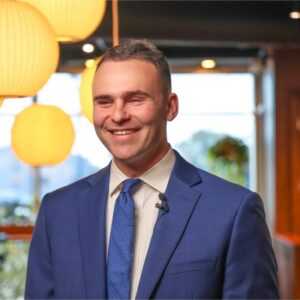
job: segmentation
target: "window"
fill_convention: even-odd
[[[10,133],[15,115],[31,104],[32,99],[12,99],[6,100],[0,110],[0,231],[5,231],[7,235],[2,234],[0,241],[0,263],[1,261],[0,278],[13,278],[2,282],[0,297],[18,298],[23,296],[23,285],[19,286],[25,276],[28,242],[37,211],[34,206],[34,180],[38,178],[40,182],[41,197],[48,192],[92,173],[104,166],[110,161],[111,156],[97,138],[92,124],[80,114],[79,93],[80,76],[60,73],[53,75],[47,84],[38,94],[38,103],[55,105],[61,108],[70,115],[76,132],[75,142],[72,149],[71,156],[61,163],[55,166],[35,169],[19,161],[11,149],[11,140]],[[181,74],[173,74],[173,90],[178,94],[180,110],[179,115],[174,121],[168,124],[168,134],[170,143],[189,161],[204,169],[218,173],[219,169],[214,169],[216,161],[212,163],[209,154],[217,143],[230,137],[240,145],[244,145],[250,154],[249,158],[246,162],[246,178],[245,185],[255,189],[255,133],[254,100],[255,83],[252,73],[204,74]],[[13,263],[12,257],[18,257],[18,264]],[[225,176],[229,174],[219,174]]]
[[[169,139],[174,146],[186,159],[199,167],[235,182],[255,189],[255,139],[254,94],[255,90],[254,83],[254,76],[250,73],[228,73],[226,74],[174,74],[172,79],[173,89],[179,96],[179,116],[169,127]],[[227,151],[227,156],[230,155],[242,159],[241,166],[244,169],[239,171],[234,160],[232,165],[230,161],[217,159],[216,155],[213,151],[217,145]],[[218,167],[220,160],[222,164]]]

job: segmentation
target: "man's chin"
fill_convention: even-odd
[[[123,154],[117,153],[113,153],[113,157],[115,162],[118,162],[123,165],[134,168],[138,168],[145,163],[145,160],[141,154],[137,153],[121,153]]]
[[[115,161],[119,161],[125,164],[127,163],[129,164],[136,159],[137,155],[136,153],[123,153],[111,152]]]
[[[113,157],[115,161],[119,161],[124,164],[131,165],[135,163],[136,161],[136,157],[132,156],[134,157],[130,156],[113,156]]]

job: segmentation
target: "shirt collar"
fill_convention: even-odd
[[[175,156],[174,152],[171,147],[164,157],[151,168],[139,177],[141,180],[154,189],[161,193],[165,192],[171,173],[175,163]],[[121,183],[128,178],[117,166],[113,159],[111,166],[110,178],[109,189],[109,195],[111,196],[115,193],[120,192],[121,188]]]

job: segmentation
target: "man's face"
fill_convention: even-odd
[[[153,64],[143,60],[132,59],[123,61],[106,61],[99,68],[95,75],[93,86],[94,106],[94,125],[98,136],[102,142],[112,154],[118,167],[125,173],[130,176],[134,174],[130,170],[135,170],[134,175],[138,176],[145,171],[150,168],[164,156],[168,149],[166,133],[166,121],[174,119],[177,114],[178,104],[176,95],[171,93],[167,95],[163,93],[160,75]]]

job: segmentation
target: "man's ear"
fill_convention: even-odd
[[[174,93],[169,93],[168,96],[168,104],[166,118],[167,121],[171,121],[177,116],[178,112],[179,105],[178,100],[178,98],[176,94]]]

